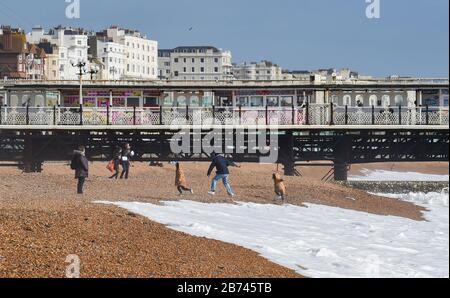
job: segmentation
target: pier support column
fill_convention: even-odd
[[[334,166],[334,180],[337,181],[347,181],[348,179],[348,164],[340,163],[335,163]]]
[[[352,137],[347,135],[344,136],[341,136],[337,143],[334,154],[335,154],[334,159],[334,181],[348,181],[348,165],[351,157],[352,151]]]
[[[21,169],[26,173],[38,173],[42,172],[42,166],[43,162],[41,161],[35,160],[33,154],[33,140],[31,135],[27,135],[25,139],[24,156],[23,155],[22,165]]]
[[[286,131],[285,135],[281,136],[279,141],[280,147],[280,154],[279,159],[281,159],[281,161],[284,167],[284,175],[287,176],[294,176],[296,175],[294,155],[294,149],[293,151],[294,143],[294,139],[292,131]]]

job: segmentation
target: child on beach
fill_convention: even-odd
[[[181,196],[183,193],[183,191],[189,191],[192,195],[193,193],[193,189],[188,187],[187,186],[186,178],[183,170],[180,164],[181,163],[176,163],[176,172],[175,185]]]

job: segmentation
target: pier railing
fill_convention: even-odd
[[[129,108],[103,107],[96,108],[79,106],[80,107],[0,107],[0,126],[84,126],[140,126],[199,125],[203,126],[214,125],[273,125],[286,126],[291,125],[306,126],[310,125],[315,126],[333,125],[346,126],[415,126],[420,125],[449,126],[449,108],[428,107],[428,106],[415,108],[401,107],[346,107],[330,105],[308,105],[301,107],[271,107],[261,108],[239,107],[212,107],[208,108],[182,107],[165,107],[143,108],[133,107]]]

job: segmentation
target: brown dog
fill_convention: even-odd
[[[176,172],[175,185],[181,196],[183,193],[183,191],[188,191],[192,194],[193,193],[193,189],[188,187],[187,186],[186,178],[183,170],[180,164],[178,163],[176,163]]]
[[[286,188],[284,182],[284,181],[278,173],[274,173],[276,174],[273,174],[273,178],[274,182],[275,190],[276,195],[284,202],[284,201],[286,197]]]

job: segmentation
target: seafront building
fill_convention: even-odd
[[[40,44],[47,44],[47,48],[52,50],[52,55],[51,67],[45,68],[51,73],[47,73],[46,76],[59,80],[78,80],[78,69],[72,64],[76,64],[80,61],[83,61],[87,63],[86,69],[91,68],[88,57],[88,37],[89,33],[83,29],[79,28],[75,28],[58,26],[58,27],[51,29],[46,33],[42,27],[34,27],[31,32],[27,34],[27,41],[31,44],[39,45]],[[53,55],[58,55],[57,59]]]
[[[133,79],[142,80],[155,80],[158,76],[158,42],[154,40],[149,39],[138,31],[129,29],[121,29],[116,26],[113,26],[105,30],[96,34],[89,39],[91,57],[98,60],[102,65],[102,79],[107,80]]]
[[[273,80],[282,80],[282,68],[276,64],[270,61],[265,61],[237,64],[233,64],[233,75],[235,79],[240,80],[264,80],[268,81]]]
[[[98,74],[94,75],[91,79],[112,80],[130,79],[143,80],[150,80],[157,79],[158,61],[157,55],[158,45],[157,41],[150,40],[137,30],[123,29],[113,26],[101,32],[95,34],[80,28],[68,28],[60,26],[45,33],[43,27],[35,27],[27,36],[27,41],[31,44],[40,45],[46,49],[50,55],[48,59],[49,64],[46,68],[46,78],[57,80],[78,80],[78,67],[72,65],[81,61],[86,62],[85,71],[97,70]],[[84,78],[89,80],[90,76]]]
[[[0,29],[0,76],[3,80],[4,78],[13,79],[25,79],[42,80],[46,78],[45,73],[46,54],[44,50],[38,46],[28,44],[26,41],[25,33],[22,29],[16,28],[12,28],[8,26],[2,26]]]
[[[162,49],[158,51],[158,77],[163,80],[205,80],[209,81],[220,80],[230,80],[233,78],[232,73],[232,55],[230,51],[225,51],[212,46],[182,46],[172,49]]]

